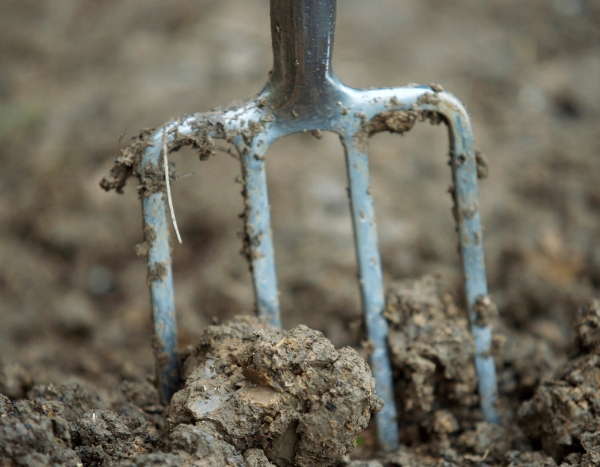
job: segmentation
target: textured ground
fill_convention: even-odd
[[[444,287],[428,282],[391,288],[393,347],[400,389],[408,395],[403,406],[407,446],[393,462],[405,466],[461,459],[505,465],[553,465],[547,456],[576,465],[597,462],[594,399],[588,396],[595,372],[595,344],[576,332],[580,309],[600,293],[599,159],[600,143],[600,3],[589,0],[475,1],[349,0],[339,3],[334,66],[342,81],[357,87],[401,85],[408,82],[440,83],[464,102],[472,116],[477,144],[487,157],[490,177],[479,185],[491,295],[498,309],[495,343],[506,424],[504,432],[479,424],[468,356],[469,339],[461,309],[461,284],[448,188],[447,141],[443,127],[418,126],[403,137],[379,134],[371,140],[371,171],[386,283],[440,272]],[[151,328],[145,266],[132,249],[142,238],[140,208],[133,183],[121,197],[97,187],[124,139],[177,115],[204,110],[252,95],[262,87],[270,65],[268,1],[178,0],[167,5],[157,0],[102,1],[85,4],[71,0],[4,0],[0,6],[0,262],[0,392],[14,402],[0,401],[3,428],[7,418],[28,420],[20,432],[1,432],[5,436],[42,446],[55,463],[100,465],[107,454],[121,460],[178,446],[170,465],[182,465],[204,432],[167,435],[167,422],[152,390]],[[267,158],[284,328],[303,324],[320,331],[338,348],[349,345],[362,352],[359,303],[342,150],[336,137],[326,134],[321,141],[301,134],[275,143]],[[181,174],[194,173],[175,182],[172,193],[184,243],[174,249],[180,348],[196,344],[209,323],[252,311],[252,290],[237,231],[241,228],[238,161],[224,154],[202,165],[184,149],[172,158]],[[578,414],[591,425],[555,423],[548,401],[565,401],[566,418]],[[372,432],[367,429],[354,456],[372,458]],[[411,315],[397,293],[405,287],[414,300],[423,311]],[[261,456],[253,450],[243,462],[261,464]],[[416,333],[423,321],[441,323]],[[484,446],[503,438],[498,452]],[[410,350],[400,344],[414,338]]]

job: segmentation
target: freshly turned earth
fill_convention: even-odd
[[[365,430],[373,413],[381,408],[369,367],[356,351],[348,347],[338,350],[319,332],[300,325],[287,332],[270,329],[255,318],[242,316],[220,325],[208,326],[196,346],[189,346],[182,356],[182,389],[174,395],[170,408],[161,405],[154,384],[142,378],[132,378],[111,391],[100,391],[89,385],[76,381],[61,385],[32,383],[36,377],[17,365],[2,365],[0,375],[0,390],[12,397],[0,396],[0,466],[90,465],[149,466],[291,466],[412,467],[481,465],[506,467],[600,465],[600,416],[598,406],[600,305],[594,301],[578,312],[573,358],[565,362],[556,356],[545,340],[507,328],[493,312],[488,314],[493,327],[500,396],[498,406],[504,426],[484,423],[477,407],[476,381],[471,362],[473,347],[464,313],[437,277],[427,277],[395,283],[388,293],[386,313],[390,327],[389,341],[394,369],[403,445],[399,451],[383,455],[360,448],[372,461],[352,460],[349,456],[357,443],[373,446],[373,429]]]

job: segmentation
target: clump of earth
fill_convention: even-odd
[[[515,414],[522,397],[538,385],[542,379],[549,377],[558,359],[553,351],[544,340],[506,327],[499,318],[492,302],[488,304],[485,315],[494,330],[493,342],[500,394],[498,408],[503,422],[502,426],[485,422],[478,407],[477,380],[473,362],[474,346],[466,311],[461,307],[438,276],[426,276],[420,279],[397,282],[388,291],[385,315],[389,324],[389,343],[395,375],[396,400],[400,415],[401,436],[405,447],[382,463],[389,465],[438,465],[443,461],[447,465],[522,465],[543,465],[547,456],[541,453],[529,453],[534,450],[516,423]]]
[[[594,301],[579,311],[577,322],[576,356],[557,369],[553,378],[540,385],[533,398],[522,405],[519,412],[521,425],[530,438],[540,443],[543,449],[557,459],[562,460],[568,465],[596,466],[600,464],[600,302]]]
[[[258,320],[240,319],[221,326],[210,326],[196,347],[189,350],[184,362],[185,387],[173,397],[169,422],[173,431],[192,424],[219,435],[240,453],[256,447],[273,463],[281,467],[295,465],[304,467],[330,465],[353,450],[356,438],[367,425],[372,413],[381,409],[383,403],[375,394],[375,383],[368,366],[355,350],[348,347],[338,350],[319,332],[300,325],[286,333],[264,328],[260,330]]]

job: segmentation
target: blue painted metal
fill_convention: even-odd
[[[362,90],[350,88],[341,83],[331,69],[331,60],[336,4],[335,0],[271,0],[271,18],[274,64],[269,82],[256,98],[224,110],[194,115],[165,124],[169,142],[185,134],[232,140],[240,154],[244,179],[246,204],[245,219],[246,246],[253,276],[258,315],[273,325],[280,327],[279,306],[264,158],[268,148],[276,139],[293,133],[317,130],[337,133],[345,147],[362,299],[368,336],[372,346],[371,365],[377,385],[377,394],[384,400],[385,409],[376,415],[379,441],[383,450],[395,450],[399,444],[397,415],[392,386],[392,370],[387,347],[387,324],[382,314],[384,307],[383,283],[372,199],[369,193],[367,142],[371,133],[383,130],[372,123],[384,114],[394,113],[416,119],[440,115],[449,129],[457,219],[468,306],[476,348],[475,364],[478,376],[482,411],[487,421],[497,422],[495,369],[491,351],[491,330],[477,324],[475,305],[478,298],[487,294],[476,177],[476,164],[470,120],[462,104],[451,94],[423,86]],[[173,291],[164,198],[163,193],[154,193],[143,199],[145,228],[157,232],[147,257],[150,272],[159,264],[165,265],[167,274],[151,283],[154,319],[157,337],[169,358],[169,365],[156,357],[162,397],[167,401],[175,388],[176,342]],[[146,149],[142,165],[159,162],[163,129],[154,134],[154,146]]]
[[[256,301],[257,312],[259,316],[274,327],[281,328],[277,282],[271,226],[269,203],[267,189],[266,170],[264,160],[268,145],[264,139],[260,137],[254,138],[250,147],[243,145],[243,138],[238,137],[236,142],[241,156],[244,181],[245,213],[245,241],[253,278]]]
[[[495,404],[497,397],[497,387],[495,365],[491,351],[492,343],[492,334],[489,326],[480,326],[475,308],[478,298],[486,297],[488,293],[483,248],[483,240],[477,186],[477,167],[471,123],[465,108],[457,99],[448,94],[443,93],[437,105],[424,106],[442,115],[446,120],[449,131],[452,158],[451,161],[454,184],[455,209],[458,226],[462,264],[465,278],[466,295],[472,332],[475,343],[475,365],[478,378],[478,387],[481,400],[480,404],[485,420],[492,423],[500,423]]]
[[[346,150],[347,167],[350,191],[351,209],[359,271],[359,282],[367,332],[372,349],[370,357],[371,368],[376,381],[377,394],[386,402],[376,419],[380,444],[390,450],[397,448],[399,439],[396,407],[394,403],[393,377],[387,342],[387,324],[383,314],[385,303],[381,264],[373,203],[370,193],[370,187],[367,154],[359,150],[351,137],[346,136],[342,141]]]
[[[172,396],[179,388],[179,360],[177,352],[177,329],[176,322],[168,222],[165,210],[164,193],[156,192],[143,197],[142,202],[143,219],[145,228],[145,240],[149,247],[147,259],[149,284],[151,293],[152,313],[155,333],[153,343],[156,365],[155,369],[161,397],[163,401],[169,402]],[[155,141],[154,147],[150,147],[146,150],[142,163],[142,167],[148,167],[149,162],[158,165],[161,145],[157,137],[162,138],[162,130],[154,137]]]

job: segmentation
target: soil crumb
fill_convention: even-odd
[[[200,425],[214,436],[224,439],[236,452],[243,452],[247,464],[264,465],[264,459],[278,466],[330,466],[353,450],[357,435],[366,427],[373,412],[381,409],[383,403],[375,394],[375,383],[368,366],[355,350],[348,348],[338,350],[319,332],[302,325],[287,332],[277,331],[262,326],[256,319],[240,318],[223,325],[209,327],[197,346],[190,350],[184,362],[185,386],[172,400],[170,422],[173,432]]]

